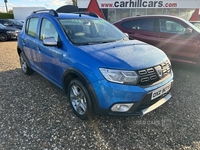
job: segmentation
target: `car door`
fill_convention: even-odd
[[[41,28],[39,38],[37,42],[36,41],[37,48],[39,52],[37,53],[37,57],[40,62],[41,66],[40,65],[42,74],[48,78],[56,84],[59,85],[63,84],[62,83],[62,75],[64,70],[63,69],[63,64],[62,62],[64,58],[63,56],[67,56],[66,53],[61,47],[57,46],[47,46],[43,44],[43,39],[53,37],[57,43],[59,40],[59,36],[57,31],[52,22],[47,19],[43,18],[41,22]]]
[[[25,29],[25,33],[27,34],[24,34],[21,42],[22,42],[25,55],[31,66],[33,68],[38,70],[40,68],[40,64],[37,62],[39,62],[37,56],[36,42],[37,30],[39,19],[38,17],[35,17],[27,19]]]
[[[180,61],[190,61],[192,62],[196,60],[197,55],[199,47],[198,40],[197,35],[196,37],[195,31],[191,33],[187,33],[187,31],[189,27],[184,23],[178,20],[173,19],[169,18],[162,18],[158,19],[158,43],[160,44],[156,45],[156,46],[165,52],[172,60],[175,59],[179,60]]]
[[[156,45],[157,43],[157,37],[155,29],[155,23],[153,18],[141,18],[139,19],[135,19],[126,21],[121,24],[121,25],[123,28],[123,32],[127,33],[131,38],[143,41],[144,42],[148,43],[152,45]]]

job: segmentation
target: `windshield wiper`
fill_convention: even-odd
[[[103,41],[100,43],[107,43],[116,42],[118,40],[112,40],[108,41]]]
[[[128,40],[128,38],[125,38],[121,39],[113,40],[107,41],[103,41],[100,43],[107,43],[120,41],[124,41]]]
[[[128,40],[128,38],[122,38],[124,39],[112,40],[104,41],[90,42],[78,43],[74,43],[74,44],[79,46],[84,45],[91,45],[98,44],[109,43],[113,42],[122,41]]]
[[[78,46],[85,45],[93,45],[98,43],[95,42],[87,42],[83,43],[73,43]]]
[[[88,45],[101,44],[105,43],[116,42],[114,41],[101,41],[97,42],[92,42],[78,43],[74,43],[74,44],[79,46],[84,45]]]

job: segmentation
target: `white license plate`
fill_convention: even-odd
[[[155,91],[152,92],[151,100],[152,100],[164,94],[165,93],[166,93],[170,90],[171,86],[171,83],[168,84],[160,88],[155,90]]]

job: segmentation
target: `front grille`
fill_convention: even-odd
[[[163,75],[164,77],[170,73],[171,72],[171,68],[169,62],[165,62],[161,64]]]
[[[137,72],[139,76],[139,80],[138,85],[143,85],[141,86],[148,85],[152,84],[164,78],[169,74],[171,73],[171,67],[169,62],[167,61],[166,61],[162,63],[161,64],[154,67],[149,68],[145,69],[139,70]]]

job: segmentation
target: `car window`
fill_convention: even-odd
[[[9,26],[15,25],[10,21],[7,21],[7,19],[4,23],[4,25]]]
[[[186,28],[181,24],[180,23],[173,20],[163,19],[159,19],[159,26],[160,32],[172,33],[181,34],[185,34],[185,32]]]
[[[66,34],[72,43],[77,44],[88,44],[101,43],[117,41],[122,39],[126,39],[127,38],[123,32],[122,32],[114,26],[106,21],[102,19],[89,19],[83,18],[85,19],[81,19],[77,18],[79,19],[61,19],[59,20]]]
[[[1,23],[6,26],[11,26],[13,24],[9,21],[5,20],[1,20],[0,23]]]
[[[154,19],[137,19],[135,20],[127,21],[123,23],[122,24],[123,27],[130,29],[142,30],[153,31],[154,29]]]
[[[200,22],[190,22],[190,23],[199,29],[200,29]]]
[[[23,23],[17,20],[13,20],[15,25],[17,25],[22,26],[23,24]]]
[[[26,33],[34,37],[36,37],[36,33],[38,22],[38,18],[31,18],[27,20],[26,27]]]
[[[5,28],[5,26],[0,23],[0,27],[1,29]]]
[[[58,34],[55,28],[52,23],[48,20],[47,19],[43,19],[42,22],[41,26],[40,39],[42,40],[45,39],[43,38],[54,37],[55,41],[58,41]]]

